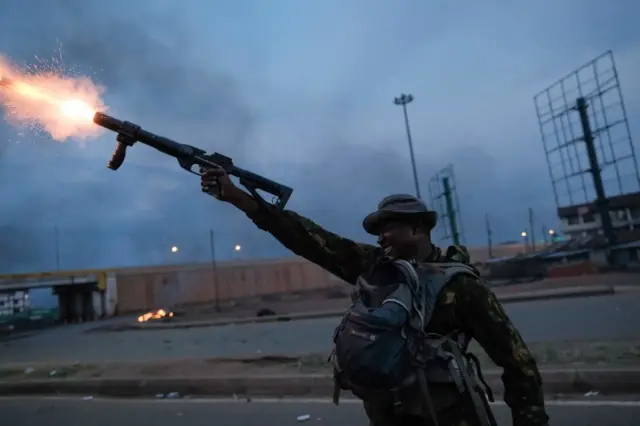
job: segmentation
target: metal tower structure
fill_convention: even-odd
[[[601,217],[604,234],[610,244],[614,242],[611,220],[608,208],[608,197],[640,191],[640,176],[617,71],[612,51],[607,51],[586,64],[576,69],[533,97],[557,208],[595,202]]]
[[[465,239],[464,234],[464,230],[460,214],[460,206],[458,196],[453,166],[451,164],[441,170],[429,180],[430,208],[434,210],[438,213],[438,223],[436,227],[438,233],[443,241],[450,241],[452,245],[464,244]]]

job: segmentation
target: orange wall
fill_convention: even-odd
[[[497,245],[492,247],[492,254],[493,258],[499,258],[518,255],[524,253],[525,251],[523,244],[510,244],[506,245]],[[487,247],[468,247],[469,255],[470,253],[472,263],[479,262],[483,262],[489,259],[489,251]],[[541,249],[541,246],[536,248]]]
[[[548,267],[547,270],[548,275],[550,278],[573,277],[591,274],[596,274],[599,272],[598,268],[588,261],[584,261],[562,265],[556,265]]]
[[[256,297],[268,294],[289,293],[330,287],[343,284],[341,281],[312,263],[300,258],[293,258],[271,262],[241,263],[219,265],[214,275],[212,265],[199,265],[150,268],[117,271],[118,301],[119,312],[128,312],[189,304],[208,303],[214,302],[216,298],[216,285],[219,301],[228,301]]]
[[[261,296],[268,294],[288,293],[332,287],[344,283],[319,267],[299,257],[293,257],[287,259],[264,261],[229,262],[218,265],[214,275],[212,266],[208,264],[184,265],[170,265],[155,267],[122,269],[117,271],[118,312],[140,311],[187,304],[212,303],[216,298],[216,285],[220,302]],[[497,246],[493,248],[494,258],[517,254],[523,251],[522,245],[516,244],[505,246]],[[488,258],[488,250],[483,247],[478,248],[469,248],[472,262],[482,262]]]

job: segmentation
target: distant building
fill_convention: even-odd
[[[594,237],[603,234],[601,218],[596,206],[595,202],[590,203],[558,208],[558,215],[562,222],[562,233],[571,239],[581,239],[587,237]],[[636,234],[640,227],[640,192],[616,196],[609,198],[609,206],[612,223],[615,233],[620,237],[628,235],[630,233]],[[621,238],[625,240],[629,238]]]

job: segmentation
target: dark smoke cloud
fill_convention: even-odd
[[[536,126],[531,96],[566,72],[607,48],[621,48],[619,65],[631,117],[638,117],[638,87],[629,79],[640,37],[633,21],[601,29],[606,41],[580,38],[580,34],[594,33],[589,20],[600,14],[597,2],[580,2],[584,19],[574,19],[577,0],[564,10],[544,3],[530,10],[522,7],[500,8],[468,2],[464,8],[434,7],[417,1],[406,11],[384,1],[290,3],[254,2],[140,2],[34,1],[4,3],[0,15],[0,50],[22,64],[61,55],[68,69],[87,75],[106,87],[105,99],[112,114],[174,139],[233,156],[238,164],[296,188],[289,206],[333,231],[367,242],[375,241],[361,229],[361,221],[385,194],[414,191],[400,110],[390,102],[398,90],[411,90],[417,99],[410,107],[422,193],[428,199],[428,179],[449,163],[454,164],[466,240],[471,245],[485,244],[485,213],[489,213],[496,240],[516,240],[527,221],[527,207],[534,207],[538,225],[556,226],[553,197]],[[114,146],[114,135],[109,134],[81,149],[74,143],[54,143],[45,136],[13,129],[0,120],[0,239],[0,272],[56,269],[58,261],[62,269],[210,260],[210,230],[214,230],[218,260],[289,255],[273,238],[255,228],[241,213],[200,193],[197,178],[179,169],[174,161],[144,146],[133,146],[122,169],[115,173],[104,168]],[[538,23],[555,15],[544,28]]]
[[[209,136],[192,142],[207,149],[215,137],[219,143],[216,148],[223,151],[233,147],[236,154],[241,152],[254,120],[251,110],[243,103],[243,96],[236,88],[234,79],[223,71],[202,66],[191,55],[178,8],[161,11],[147,11],[151,26],[137,23],[134,15],[142,17],[143,10],[116,1],[103,8],[85,1],[38,2],[37,12],[28,5],[15,2],[5,5],[0,16],[0,49],[21,66],[36,63],[38,58],[61,60],[66,69],[75,73],[88,75],[107,88],[106,97],[119,107],[112,108],[114,114],[135,114],[135,119],[153,123],[153,130],[162,133],[171,132],[174,137]],[[114,143],[114,135],[107,135],[100,142],[101,146],[91,145],[87,150],[78,150],[76,146],[52,144],[47,137],[30,134],[18,135],[18,131],[0,121],[1,152],[12,151],[14,159],[4,163],[0,173],[3,183],[3,258],[1,262],[6,268],[23,269],[37,265],[40,259],[52,259],[54,224],[59,227],[60,246],[66,249],[64,267],[146,262],[151,245],[163,251],[162,241],[153,235],[175,226],[171,210],[182,213],[176,205],[193,205],[183,200],[197,190],[197,183],[177,171],[177,165],[153,166],[160,156],[137,147],[129,155],[131,159],[116,176],[103,168],[97,169],[97,157],[104,164]],[[189,185],[190,189],[163,190],[164,186]],[[151,199],[148,212],[142,207],[131,207]],[[181,226],[190,226],[178,218]],[[43,267],[50,268],[52,263],[48,262]]]

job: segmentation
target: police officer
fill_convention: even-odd
[[[202,169],[202,190],[220,200],[230,203],[242,211],[261,229],[271,234],[288,249],[314,263],[354,286],[359,276],[367,274],[383,257],[433,263],[444,262],[468,262],[468,254],[464,248],[452,246],[444,253],[431,242],[430,232],[436,224],[437,214],[427,209],[422,201],[410,195],[393,195],[384,199],[376,211],[364,218],[363,227],[369,233],[377,236],[379,246],[358,243],[327,231],[309,219],[288,210],[282,211],[253,197],[233,184],[226,172],[220,168]],[[431,318],[425,329],[428,333],[446,335],[455,330],[464,330],[465,334],[479,343],[497,366],[503,368],[504,400],[511,409],[514,426],[548,426],[548,417],[545,410],[541,379],[535,360],[493,292],[476,278],[464,274],[455,277],[439,292]],[[402,415],[384,405],[365,404],[366,412],[375,426],[396,426],[410,424],[448,426],[479,425],[477,410],[461,397],[451,397],[449,389],[430,386],[436,419],[430,419],[421,403],[408,400]]]

